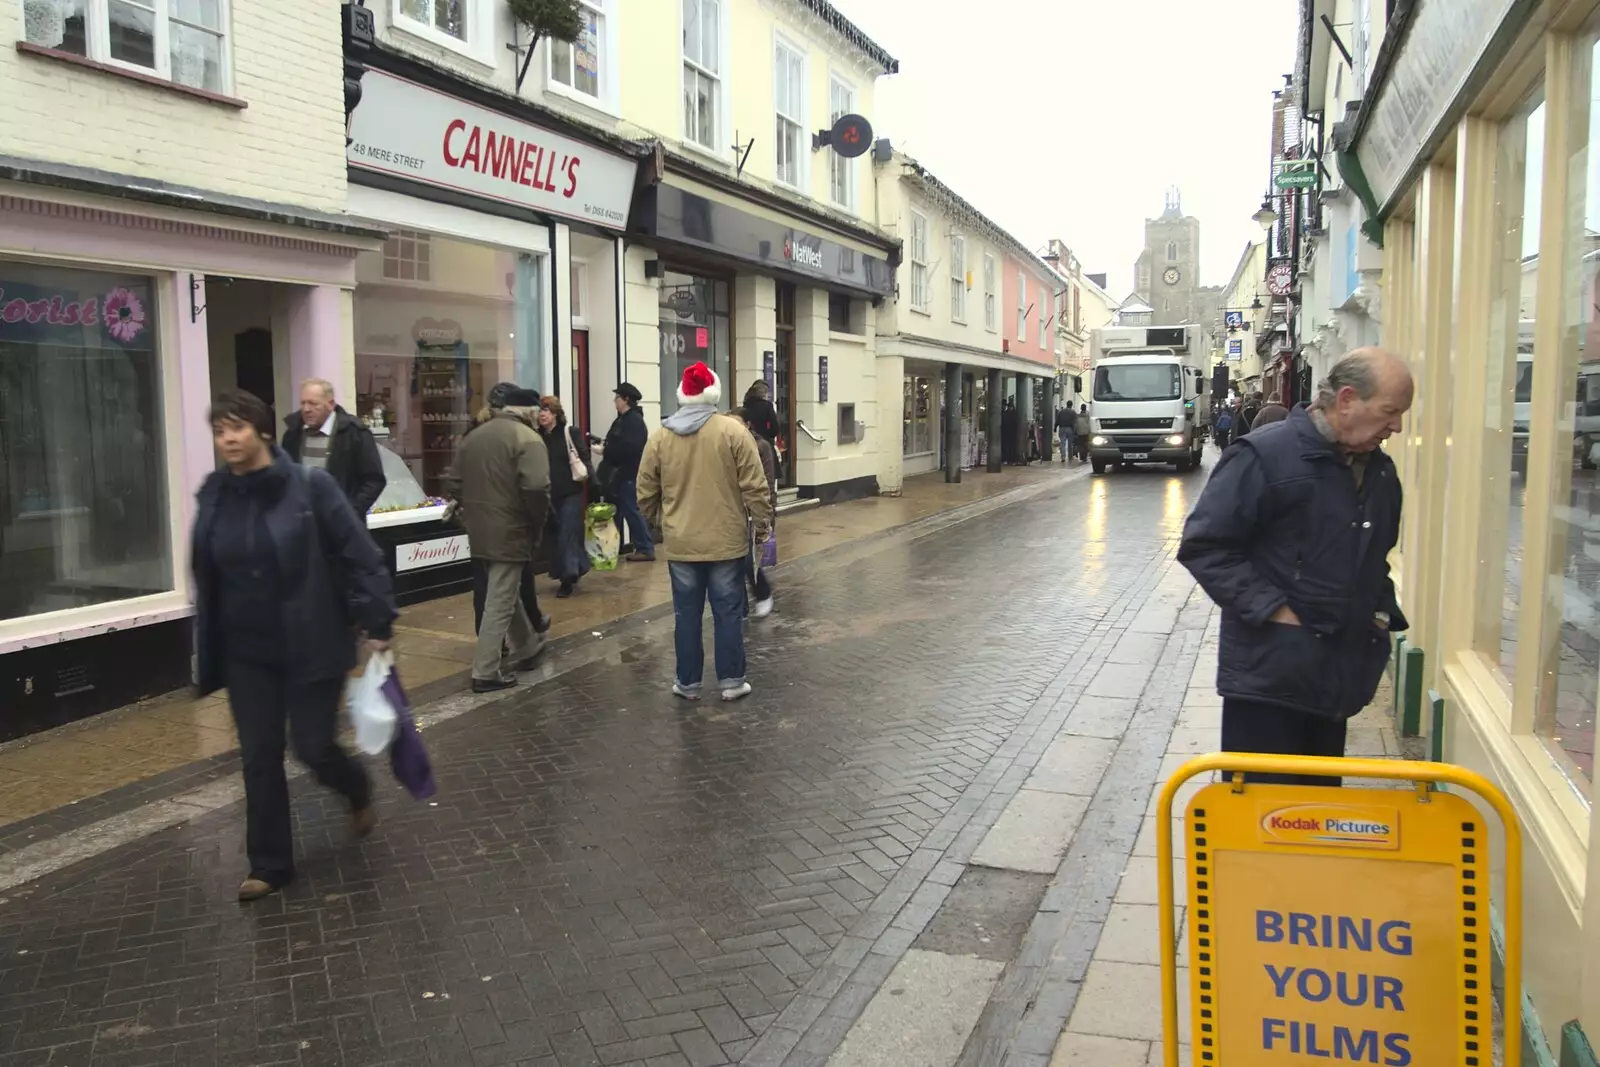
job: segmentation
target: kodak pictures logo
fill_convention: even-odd
[[[1400,847],[1397,809],[1365,805],[1301,804],[1268,809],[1262,816],[1261,829],[1264,840],[1275,843],[1394,850]]]

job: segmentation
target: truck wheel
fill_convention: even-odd
[[[1106,464],[1100,460],[1092,460],[1091,463],[1093,475],[1104,475],[1106,468]]]
[[[1193,458],[1185,458],[1174,463],[1175,469],[1180,473],[1187,473],[1194,469],[1195,464]]]

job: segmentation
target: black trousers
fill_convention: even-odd
[[[535,590],[533,566],[530,564],[524,567],[520,594],[521,602],[536,633],[543,633],[549,628],[540,609]],[[487,587],[487,573],[486,561],[474,557],[472,563],[473,585],[474,633],[481,628]]]
[[[275,885],[287,884],[294,874],[290,800],[284,763],[287,736],[292,743],[296,757],[311,770],[317,781],[343,795],[353,812],[371,804],[371,785],[362,764],[339,747],[336,738],[338,708],[346,679],[338,677],[301,686],[286,681],[283,668],[230,660],[225,669],[229,701],[240,742],[246,796],[247,844],[251,876]]]
[[[1222,717],[1222,747],[1223,751],[1295,755],[1340,757],[1344,755],[1347,723],[1342,720],[1295,712],[1274,706],[1248,701],[1224,698]],[[1246,781],[1266,783],[1340,786],[1341,778],[1312,775],[1247,774]]]

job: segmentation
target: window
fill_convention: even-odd
[[[470,0],[399,0],[398,20],[409,29],[420,29],[465,43],[468,39],[468,19],[466,9]]]
[[[1026,299],[1027,287],[1026,275],[1019,272],[1018,279],[1017,324],[1017,338],[1020,343],[1025,343],[1027,339],[1027,312],[1028,308]]]
[[[559,92],[563,89],[595,103],[604,101],[609,73],[606,69],[607,22],[602,3],[580,0],[578,7],[583,26],[576,41],[570,43],[552,39],[549,48],[550,82]]]
[[[387,239],[383,248],[383,278],[426,282],[431,280],[432,251],[430,234],[401,230]]]
[[[721,0],[683,0],[682,32],[683,36],[683,62],[684,136],[687,141],[720,154],[721,91]]]
[[[928,258],[928,222],[927,217],[912,211],[910,249],[911,271],[911,305],[915,310],[928,311],[931,304],[931,297]]]
[[[856,311],[857,302],[847,295],[835,293],[829,293],[829,327],[831,332],[856,335],[862,334],[864,330],[858,319]]]
[[[662,276],[658,304],[658,318],[661,348],[660,377],[662,418],[678,409],[677,390],[684,372],[695,362],[704,362],[726,383],[731,381],[730,287],[726,281],[685,274],[669,269]],[[738,403],[740,399],[725,386],[722,404]]]
[[[1044,297],[1045,290],[1041,287],[1035,287],[1038,295],[1035,301],[1037,309],[1037,322],[1038,326],[1037,343],[1045,349],[1051,348],[1048,335],[1049,317],[1047,313],[1048,304]]]
[[[855,209],[854,160],[847,159],[835,152],[831,154],[830,193],[833,202],[841,207]],[[830,82],[830,123],[855,110],[855,94],[853,88],[834,77]]]
[[[586,262],[571,260],[570,265],[570,314],[574,325],[586,325],[585,310],[587,304],[588,272]]]
[[[996,261],[991,254],[985,253],[983,257],[984,311],[984,322],[986,329],[992,332],[998,330],[998,321],[996,283]]]
[[[1166,248],[1166,258],[1168,262],[1175,262],[1178,258],[1177,242],[1168,242]]]
[[[32,44],[166,79],[180,85],[220,93],[230,89],[225,0],[28,0],[23,5],[24,39]]]
[[[1080,290],[1075,285],[1071,292],[1072,312],[1072,332],[1076,334],[1081,333],[1081,309]]]
[[[0,518],[0,621],[168,592],[174,588],[173,545],[167,486],[156,292],[150,278],[0,261],[0,484],[6,487]]]
[[[953,321],[963,324],[966,320],[966,295],[967,291],[965,257],[965,238],[954,234],[950,239],[950,290],[951,294],[950,315]]]
[[[905,375],[903,381],[903,422],[902,453],[904,457],[931,455],[934,451],[934,429],[933,422],[937,408],[934,379],[925,376]]]
[[[774,64],[775,135],[776,155],[775,173],[778,182],[800,189],[807,158],[804,134],[805,59],[800,52],[780,41],[775,45]]]
[[[1110,363],[1094,368],[1093,399],[1099,401],[1134,401],[1179,399],[1183,393],[1180,369],[1177,364],[1124,364]]]

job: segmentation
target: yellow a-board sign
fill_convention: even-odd
[[[1380,1064],[1389,1067],[1485,1067],[1493,1061],[1490,976],[1489,827],[1480,809],[1455,792],[1222,783],[1207,785],[1189,801],[1184,822],[1187,863],[1192,1062],[1198,1067],[1288,1067],[1299,1064]],[[1218,754],[1187,763],[1164,788],[1158,817],[1166,1062],[1177,1067],[1176,974],[1172,877],[1172,799],[1182,781],[1209,770],[1339,774],[1456,783],[1481,794],[1505,824],[1507,891],[1504,909],[1507,935],[1506,1002],[1520,1005],[1520,847],[1509,805],[1490,783],[1466,770],[1438,764]],[[1518,1067],[1520,1011],[1506,1018],[1505,1064]]]

